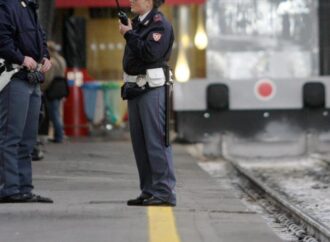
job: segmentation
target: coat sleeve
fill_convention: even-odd
[[[47,45],[47,37],[45,32],[42,28],[40,24],[39,25],[39,30],[42,35],[43,45],[43,57],[50,59],[50,56]]]
[[[11,13],[10,9],[3,4],[0,4],[0,58],[2,58],[11,63],[13,63],[21,65],[24,61],[24,57],[22,53],[15,47],[15,41],[14,41],[16,29],[14,21],[10,14]]]
[[[126,40],[128,46],[137,57],[144,60],[145,62],[150,63],[157,61],[163,57],[167,51],[169,47],[170,43],[170,38],[171,32],[161,24],[156,24],[152,26],[148,32],[148,35],[146,39],[143,39],[133,31],[128,31],[124,36]]]

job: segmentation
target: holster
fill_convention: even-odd
[[[170,71],[170,67],[169,66],[165,66],[164,69],[165,79],[165,145],[166,147],[170,146],[170,122],[171,116],[172,100],[173,84],[171,81]]]
[[[34,84],[43,83],[45,79],[45,77],[43,73],[39,71],[34,71],[32,72],[28,72],[27,77],[28,81],[30,84]]]
[[[136,83],[126,82],[125,82],[121,88],[121,96],[123,100],[131,100],[145,93],[149,90],[147,87],[139,87]]]

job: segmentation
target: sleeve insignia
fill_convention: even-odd
[[[157,42],[161,39],[162,35],[161,33],[154,33],[152,34],[153,40]]]

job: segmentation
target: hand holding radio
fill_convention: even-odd
[[[121,23],[124,25],[128,25],[129,21],[128,20],[127,14],[123,11],[121,10],[118,0],[116,0],[117,7],[118,13],[118,18],[119,18]]]
[[[118,13],[118,18],[119,18],[121,23],[124,25],[128,25],[128,18],[125,12],[124,12],[120,10]]]
[[[128,24],[126,25],[122,24],[120,20],[119,21],[119,32],[122,33],[120,34],[124,36],[126,33],[127,32],[133,29],[132,28],[132,27],[130,19],[128,19]]]

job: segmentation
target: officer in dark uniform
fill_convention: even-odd
[[[138,15],[126,25],[119,23],[119,30],[126,40],[126,46],[123,61],[124,76],[125,82],[136,82],[142,90],[147,90],[137,97],[132,98],[128,97],[128,106],[130,130],[133,148],[139,174],[141,194],[137,198],[128,201],[126,205],[159,206],[176,206],[176,201],[175,186],[176,182],[173,165],[172,151],[171,146],[165,146],[165,88],[163,84],[159,86],[151,88],[152,84],[148,83],[148,73],[155,73],[149,76],[150,78],[154,76],[163,78],[164,72],[162,68],[166,65],[171,53],[174,37],[172,26],[158,9],[164,2],[164,0],[131,0],[131,11]]]
[[[37,14],[38,3],[34,0],[0,0],[0,58],[4,59],[9,66],[18,65],[19,71],[13,76],[11,80],[0,92],[0,203],[29,202],[39,202],[52,203],[51,199],[43,197],[33,194],[31,159],[31,153],[35,144],[38,130],[38,123],[41,100],[40,82],[42,82],[43,74],[49,70],[51,66],[44,33],[41,29],[38,19]]]

